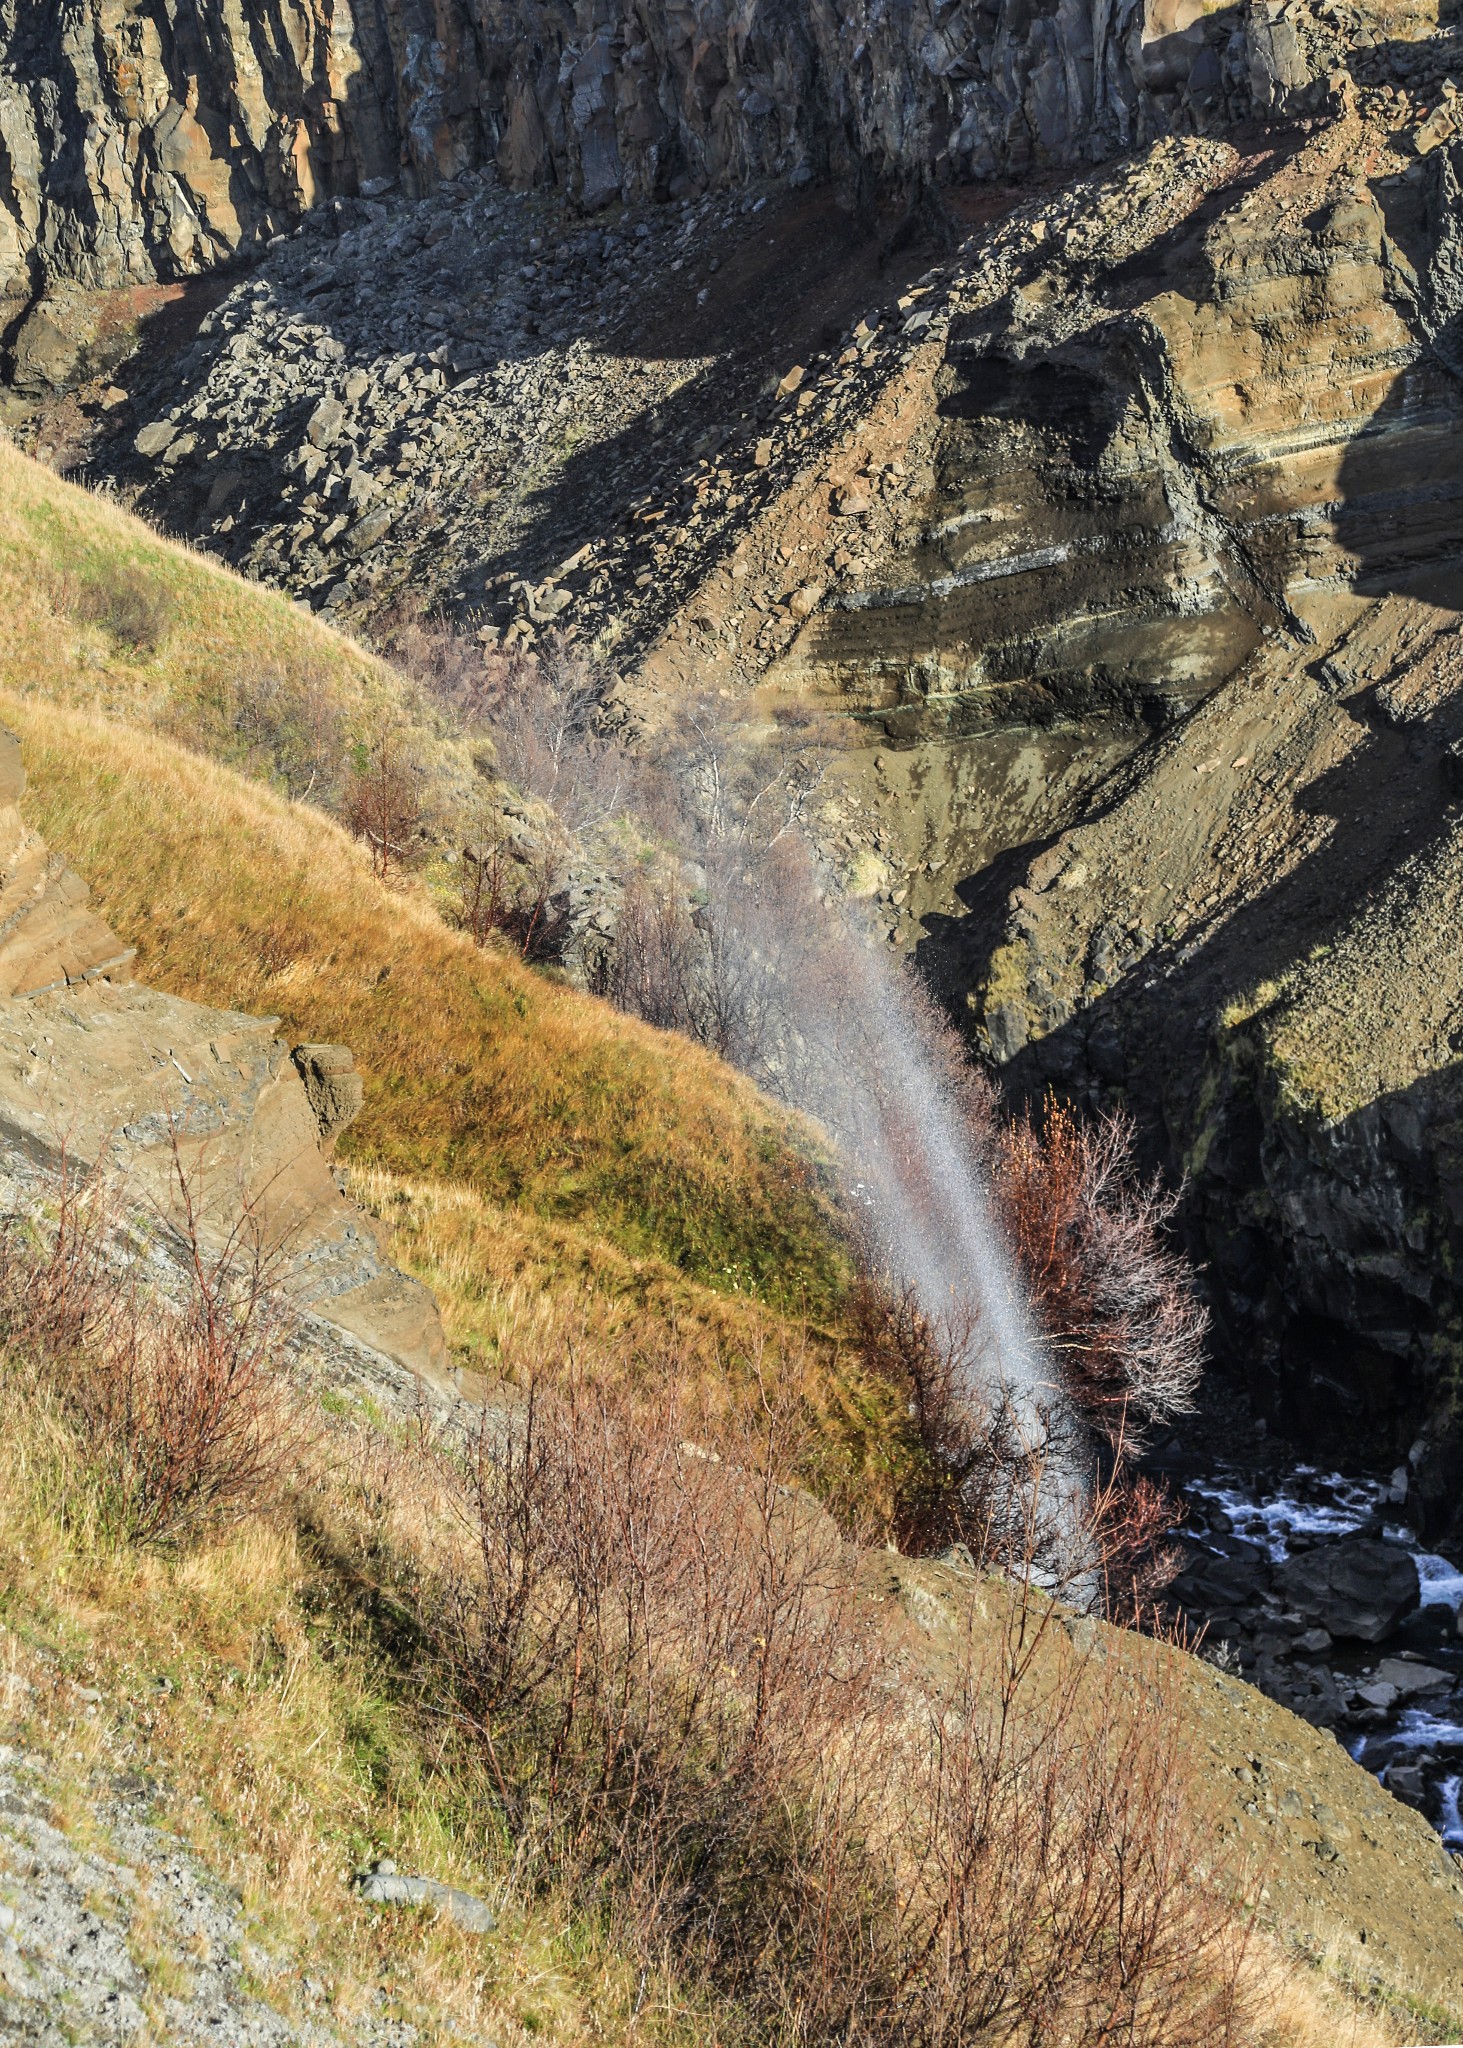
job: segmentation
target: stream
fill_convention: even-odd
[[[1423,1546],[1407,1522],[1405,1470],[1388,1480],[1346,1474],[1307,1464],[1248,1466],[1239,1463],[1198,1471],[1170,1468],[1166,1475],[1184,1498],[1189,1517],[1177,1535],[1184,1562],[1168,1598],[1189,1626],[1204,1628],[1203,1654],[1317,1725],[1331,1729],[1353,1757],[1392,1793],[1424,1814],[1449,1848],[1463,1854],[1463,1637],[1459,1636],[1463,1567]]]

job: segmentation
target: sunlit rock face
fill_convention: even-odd
[[[1342,121],[1316,149],[1274,144],[1260,162],[1232,162],[1170,233],[1076,254],[1053,237],[1045,267],[985,290],[970,278],[931,391],[933,424],[921,499],[864,587],[842,593],[805,632],[796,659],[813,682],[927,728],[937,713],[953,730],[1050,721],[1101,706],[1158,721],[1190,707],[1240,666],[1270,632],[1327,636],[1345,619],[1347,598],[1452,577],[1463,537],[1456,472],[1457,380],[1428,352],[1419,309],[1450,217],[1447,158],[1372,185],[1348,168],[1359,127]]]
[[[1463,518],[1455,455],[1463,395],[1455,369],[1457,143],[1418,151],[1395,127],[1352,114],[1291,145],[1198,209],[1185,233],[1095,285],[1075,327],[1070,300],[1045,358],[1121,391],[1135,377],[1165,515],[1207,565],[1217,604],[1170,607],[1199,701],[1140,752],[1067,829],[1024,857],[974,914],[927,918],[922,954],[1012,1087],[1137,1108],[1156,1154],[1188,1179],[1189,1224],[1208,1269],[1224,1338],[1273,1416],[1385,1457],[1415,1452],[1420,1498],[1440,1528],[1454,1511],[1459,1454],[1452,1412],[1459,1365],[1458,1055],[1463,1001],[1452,929],[1458,913]],[[1138,651],[1158,554],[1154,513],[1115,523],[1116,545],[1145,549],[1127,583]],[[1080,588],[1056,585],[1041,629],[1051,638],[1093,610]],[[1198,670],[1218,618],[1236,622],[1232,662],[1221,652],[1206,688]],[[1095,495],[1100,462],[1074,475],[1077,503]],[[1138,503],[1136,461],[1126,470],[1124,507]]]
[[[6,0],[0,19],[0,277],[104,287],[202,270],[288,226],[310,206],[399,178],[416,191],[470,167],[492,163],[510,186],[559,185],[588,209],[763,175],[911,180],[979,177],[1101,158],[1176,125],[1211,129],[1248,115],[1254,94],[1303,90],[1325,64],[1312,27],[1290,28],[1282,57],[1250,35],[1241,8],[1029,6],[1026,0],[928,0],[893,10],[866,0],[817,0],[805,7],[593,0],[313,0],[269,10],[230,1]]]
[[[92,1177],[115,1185],[115,1214],[151,1252],[165,1292],[195,1254],[228,1270],[255,1260],[298,1320],[297,1349],[312,1367],[394,1403],[412,1401],[418,1380],[448,1396],[456,1392],[437,1307],[428,1290],[387,1263],[370,1221],[342,1193],[327,1163],[335,1135],[361,1105],[361,1083],[347,1048],[288,1045],[274,1033],[277,1020],[219,1011],[149,988],[133,978],[134,953],[89,906],[86,883],[21,817],[25,778],[19,742],[0,729],[0,1205],[10,1217]]]

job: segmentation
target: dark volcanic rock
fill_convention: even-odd
[[[1277,1576],[1282,1592],[1296,1610],[1338,1637],[1379,1643],[1418,1604],[1420,1587],[1414,1558],[1400,1548],[1364,1537],[1323,1545],[1293,1558],[1279,1567]]]
[[[1271,1573],[1268,1563],[1258,1552],[1238,1553],[1234,1555],[1212,1555],[1201,1552],[1189,1561],[1175,1582],[1174,1591],[1185,1604],[1196,1606],[1208,1615],[1247,1608],[1260,1598],[1270,1585]]]
[[[742,10],[611,3],[589,12],[560,0],[383,0],[351,12],[314,0],[283,10],[241,9],[213,0],[144,0],[124,11],[90,0],[66,10],[31,1],[0,13],[0,101],[7,147],[0,169],[0,283],[69,277],[100,286],[213,268],[335,197],[372,199],[399,178],[413,191],[490,162],[510,186],[559,185],[591,213],[619,200],[673,197],[768,174],[801,186],[817,175],[888,175],[905,184],[1096,160],[1178,127],[1211,129],[1249,114],[1254,79],[1268,102],[1266,44],[1252,56],[1238,10],[1225,8],[1173,34],[1138,36],[1131,9],[1053,15],[1016,0],[924,0],[893,11],[861,0],[787,8],[759,0]],[[1290,67],[1297,78],[1322,78],[1332,59],[1320,45]]]

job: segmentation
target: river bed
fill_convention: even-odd
[[[1405,1471],[1386,1479],[1348,1474],[1303,1463],[1282,1468],[1241,1465],[1167,1474],[1186,1502],[1188,1518],[1179,1535],[1184,1565],[1170,1596],[1187,1625],[1204,1630],[1202,1653],[1337,1737],[1351,1755],[1396,1796],[1425,1814],[1449,1848],[1463,1854],[1463,1639],[1459,1632],[1463,1566],[1424,1547],[1407,1521]],[[1409,1559],[1416,1572],[1416,1590],[1406,1599]]]

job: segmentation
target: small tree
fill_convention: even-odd
[[[385,733],[368,748],[360,749],[346,790],[344,813],[348,827],[368,844],[374,873],[385,880],[394,868],[404,867],[411,856],[422,825],[421,777],[404,754],[397,736]]]

